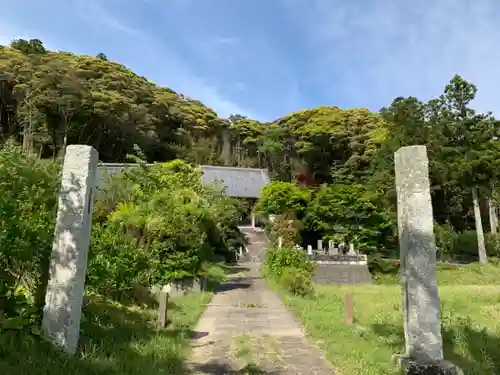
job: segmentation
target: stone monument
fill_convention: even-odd
[[[307,248],[307,255],[309,256],[313,256],[314,253],[313,252],[312,245],[308,245]]]
[[[464,374],[461,370],[452,364],[443,360],[443,345],[441,333],[440,310],[436,273],[436,249],[433,225],[433,217],[428,170],[428,160],[425,146],[410,146],[399,149],[395,154],[395,168],[397,196],[397,206],[403,297],[404,328],[406,347],[406,354],[399,358],[403,373],[407,375],[426,374],[445,374],[449,375]]]
[[[90,242],[92,215],[93,193],[96,184],[98,155],[96,150],[89,146],[81,145],[69,145],[66,150],[62,172],[60,189],[58,199],[58,208],[52,254],[50,263],[49,278],[46,295],[42,326],[44,333],[49,340],[69,354],[74,354],[77,350],[87,264],[88,251]]]

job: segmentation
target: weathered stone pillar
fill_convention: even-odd
[[[353,243],[349,243],[349,246],[348,255],[353,256],[357,255],[355,249],[354,245]]]
[[[308,256],[312,256],[313,254],[313,252],[312,245],[307,245],[307,252]]]
[[[436,274],[436,249],[433,224],[433,215],[429,181],[427,152],[425,146],[411,146],[402,148],[395,153],[395,166],[397,197],[397,207],[401,264],[402,288],[403,286],[404,327],[406,346],[406,355],[401,358],[403,373],[408,375],[417,374],[461,374],[460,370],[448,362],[443,361],[443,345],[441,332],[440,307]]]
[[[251,227],[254,228],[255,228],[255,223],[256,225],[255,218],[255,217],[252,213],[251,218]]]
[[[323,252],[323,243],[322,239],[318,239],[320,240],[317,240],[317,250],[321,252],[322,250]]]
[[[58,200],[58,209],[52,255],[50,263],[49,279],[46,296],[42,326],[44,333],[55,345],[60,347],[69,354],[75,354],[78,343],[88,252],[90,241],[93,192],[96,184],[98,155],[96,150],[89,146],[79,145],[72,145],[67,147],[62,171],[61,184]]]

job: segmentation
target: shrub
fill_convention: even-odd
[[[458,233],[456,233],[453,227],[448,223],[442,224],[434,223],[434,229],[437,249],[438,251],[438,257],[443,258],[448,256],[453,253]]]
[[[310,200],[311,194],[309,190],[290,182],[275,181],[265,186],[262,192],[262,194],[255,208],[255,212],[261,215],[267,216],[272,215],[290,214],[297,218],[301,219]]]
[[[129,235],[120,232],[109,226],[94,224],[92,230],[92,240],[89,255],[89,260],[87,274],[86,287],[112,298],[120,300],[126,298],[131,299],[133,296],[133,288],[138,285],[150,286],[151,259],[147,255],[136,247],[135,239]]]
[[[236,225],[239,218],[240,210],[235,200],[226,196],[222,190],[203,185],[201,181],[201,171],[181,161],[177,160],[167,163],[160,163],[150,167],[128,170],[120,176],[110,179],[109,185],[100,192],[97,205],[100,220],[107,229],[103,231],[109,238],[94,242],[96,254],[102,254],[102,258],[95,266],[114,257],[116,263],[126,265],[129,258],[131,270],[138,266],[142,271],[132,280],[128,277],[134,273],[120,273],[120,277],[126,274],[131,282],[146,282],[150,284],[164,284],[171,280],[194,276],[200,272],[203,262],[211,260],[216,253],[229,258],[244,241]],[[118,239],[113,237],[112,231],[132,239],[133,245],[120,243]],[[98,281],[98,275],[105,275],[105,271],[99,271],[91,281],[96,285],[106,285],[107,281]],[[104,254],[106,248],[120,245],[125,249]],[[141,257],[131,254],[129,246],[135,246]],[[122,290],[124,286],[114,285],[115,290]],[[147,267],[142,266],[144,258],[147,258]]]
[[[385,275],[398,275],[400,271],[400,264],[399,260],[395,259],[391,260],[382,258],[378,255],[368,256],[368,266],[370,273],[376,276],[384,274]]]
[[[15,149],[0,149],[0,156],[0,272],[0,308],[9,316],[13,317],[18,316],[29,307],[36,307],[39,313],[44,302],[45,289],[48,273],[48,265],[54,232],[56,199],[56,195],[58,184],[58,167],[53,163],[41,162],[34,158],[27,157]]]
[[[486,234],[485,239],[488,256],[494,258],[500,258],[500,234],[493,234],[490,233]]]
[[[293,267],[285,267],[282,271],[279,281],[281,287],[288,292],[294,295],[305,297],[314,295],[314,289],[310,273],[302,269],[298,269]]]
[[[369,190],[366,186],[353,184],[349,185],[336,184],[322,186],[316,193],[314,198],[307,207],[306,225],[312,231],[322,234],[322,237],[334,240],[336,242],[353,242],[366,253],[381,247],[391,248],[394,241],[394,229],[396,228],[392,215],[378,194]]]
[[[307,259],[307,255],[304,251],[291,248],[284,248],[280,249],[276,248],[272,248],[267,251],[264,264],[268,273],[273,276],[280,277],[285,268],[291,268],[303,271],[307,275],[311,276],[315,265]]]

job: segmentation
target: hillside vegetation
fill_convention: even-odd
[[[441,96],[425,102],[412,97],[398,98],[377,113],[364,109],[341,109],[334,106],[300,110],[266,124],[237,114],[222,118],[201,103],[164,87],[160,87],[101,54],[94,57],[46,50],[41,40],[14,40],[10,46],[0,47],[0,144],[10,141],[19,144],[25,152],[41,158],[58,158],[67,144],[80,143],[92,145],[99,151],[100,159],[106,162],[184,160],[191,163],[267,168],[274,179],[287,183],[297,181],[308,197],[297,206],[284,200],[290,185],[270,187],[283,203],[280,209],[259,206],[259,211],[298,218],[296,241],[303,244],[314,243],[320,237],[352,242],[370,254],[396,255],[395,213],[396,209],[393,166],[393,153],[402,145],[425,144],[428,149],[436,231],[442,259],[477,260],[478,249],[475,243],[472,191],[477,188],[479,202],[486,220],[488,199],[497,200],[497,191],[500,123],[490,114],[476,113],[470,105],[478,89],[459,76],[453,77]],[[487,236],[488,255],[496,256],[498,252],[496,235]]]

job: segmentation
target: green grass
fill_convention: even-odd
[[[101,296],[89,296],[85,298],[81,326],[80,347],[76,355],[71,357],[54,350],[51,345],[27,333],[13,332],[0,332],[0,374],[33,375],[131,375],[182,374],[186,373],[184,362],[192,328],[198,320],[206,305],[211,300],[212,292],[174,297],[169,300],[168,311],[169,326],[163,330],[157,330],[155,326],[157,310],[121,304]],[[207,266],[205,273],[210,289],[225,279],[227,274],[224,264]]]
[[[142,309],[124,306],[97,296],[88,297],[84,307],[84,315],[81,325],[80,348],[77,354],[72,357],[54,351],[49,344],[41,342],[30,334],[2,332],[0,339],[0,373],[22,375],[56,375],[61,374],[84,375],[126,375],[183,374],[183,361],[189,338],[190,330],[197,321],[203,310],[203,305],[209,301],[211,295],[206,293],[171,298],[169,305],[169,318],[172,322],[167,329],[159,331],[154,327],[156,316],[156,310]]]
[[[399,285],[371,285],[354,287],[316,286],[316,298],[312,299],[284,295],[285,302],[295,312],[313,341],[323,348],[327,357],[342,374],[357,375],[383,375],[398,374],[391,360],[392,355],[404,353],[404,339],[401,302],[401,290]],[[440,269],[438,275],[441,282],[439,290],[442,304],[442,320],[445,358],[460,366],[467,375],[492,375],[500,371],[500,267],[475,265],[456,269]],[[343,296],[346,291],[353,292],[355,325],[347,326],[343,323]]]
[[[459,284],[464,285],[498,285],[500,280],[500,266],[491,263],[486,265],[480,265],[476,263],[459,267],[445,264],[438,264],[437,268],[438,272],[438,279],[439,285],[455,285]],[[376,275],[375,278],[375,283],[387,285],[388,284],[395,284],[399,283],[399,277],[397,272],[392,274]],[[396,271],[399,272],[399,267]]]

